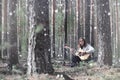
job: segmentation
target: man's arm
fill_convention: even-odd
[[[95,52],[95,49],[90,45],[88,45],[87,48],[86,53],[87,53],[91,54]]]

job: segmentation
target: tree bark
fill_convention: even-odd
[[[35,4],[34,0],[29,0],[28,3],[28,13],[29,11],[28,18],[29,21],[28,26],[29,26],[28,29],[29,29],[28,34],[29,34],[28,37],[28,52],[27,65],[28,63],[27,73],[28,77],[30,75],[34,75],[32,74],[36,73],[36,69],[35,58],[35,50],[34,52],[35,46],[35,36],[36,38],[35,33],[35,17],[34,19],[35,15],[34,8],[34,2]]]
[[[56,57],[55,52],[55,15],[56,3],[55,5],[56,0],[51,0],[50,2],[50,6],[49,6],[51,10],[50,14],[51,12],[50,16],[51,20],[50,18],[51,25],[51,29],[50,27],[51,31],[51,57],[55,58]]]
[[[8,56],[7,51],[7,45],[6,47],[7,41],[7,2],[9,1],[2,0],[2,19],[1,17],[2,21],[1,19],[2,23],[2,28],[1,41],[2,41],[1,44],[2,44],[1,57],[4,58],[6,56]]]
[[[41,28],[41,30],[37,33],[36,34],[36,39],[35,54],[35,58],[37,70],[38,73],[53,73],[54,71],[54,70],[51,63],[51,55],[50,51],[51,53],[50,48],[51,50],[50,45],[51,45],[50,42],[51,44],[50,38],[50,34],[49,29],[50,31],[49,26],[49,4],[48,0],[40,0],[42,1],[36,0],[35,3],[35,12],[36,16],[35,17],[36,21],[37,25],[36,23],[37,28]]]
[[[109,5],[109,0],[100,0],[102,1],[98,0],[97,1],[97,20],[98,34],[98,63],[101,65],[112,65],[112,52],[111,48],[112,50],[111,45],[111,36],[110,33],[111,35],[110,22],[110,16],[107,14],[110,12]]]
[[[65,15],[64,26],[65,38],[65,44],[67,44],[67,39],[68,33],[67,35],[67,30],[68,24],[67,26],[68,18],[68,0],[65,0]],[[64,53],[64,59],[67,59],[67,55],[66,50],[65,48],[64,51],[65,55]]]
[[[1,2],[0,7],[0,28],[2,28],[1,23],[2,25],[2,0],[0,0],[0,4]],[[2,39],[1,36],[2,36],[1,33],[3,31],[0,31],[0,46],[1,44]],[[0,59],[1,57],[1,49],[0,51]]]
[[[9,55],[10,67],[11,67],[11,69],[13,64],[17,64],[18,62],[18,56],[17,43],[17,24],[16,20],[17,22],[16,11],[16,7],[17,1],[15,0],[9,0],[8,3],[8,19],[7,17],[8,21],[7,20],[8,24],[8,36],[7,34],[8,38],[8,41],[10,46],[8,50]]]
[[[85,0],[85,38],[88,43],[90,43],[90,1],[92,0]]]

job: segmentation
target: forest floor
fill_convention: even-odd
[[[39,74],[35,74],[32,76],[26,77],[26,75],[17,74],[13,74],[15,73],[8,75],[10,74],[2,74],[0,71],[0,80],[120,80],[120,68],[114,67],[104,66],[100,67],[96,65],[98,64],[95,62],[90,62],[88,63],[82,62],[75,67],[71,67],[67,65],[65,66],[62,65],[62,62],[56,61],[53,65],[53,66],[55,70],[55,74],[53,75],[46,74],[42,74],[38,75]],[[20,72],[16,70],[16,72],[20,73]],[[70,63],[65,63],[68,64]]]

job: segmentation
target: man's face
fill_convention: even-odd
[[[82,47],[84,45],[84,41],[81,39],[80,38],[79,43]]]

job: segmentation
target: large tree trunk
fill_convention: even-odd
[[[11,69],[13,64],[17,64],[18,62],[18,56],[17,43],[17,24],[16,20],[17,22],[16,12],[16,8],[17,0],[9,0],[8,3],[8,22],[7,20],[8,24],[8,41],[10,46],[9,47],[8,51],[9,55],[9,56],[10,65]]]
[[[110,21],[111,25],[111,30],[112,34],[111,32],[112,41],[112,45],[113,49],[112,47],[113,53],[113,65],[115,66],[119,66],[120,62],[119,63],[120,56],[119,52],[120,54],[120,42],[119,44],[120,40],[120,26],[119,28],[120,24],[120,17],[119,13],[120,15],[119,9],[120,11],[120,4],[119,6],[120,1],[118,0],[110,0],[110,10],[111,10],[109,14],[111,19],[110,18],[111,22]]]
[[[111,35],[110,22],[110,16],[107,14],[110,12],[109,5],[109,0],[97,0],[97,19],[98,33],[98,61],[100,65],[105,65],[103,64],[108,65],[112,65],[112,57],[111,42],[111,37],[110,33]]]
[[[36,40],[35,53],[36,65],[38,74],[39,73],[53,73],[54,70],[53,69],[51,62],[51,55],[50,51],[51,53],[50,48],[51,50],[50,46],[51,48],[50,43],[51,43],[50,39],[49,24],[49,4],[48,0],[40,0],[42,1],[36,0],[35,3],[35,9],[36,17],[37,29],[38,27],[40,31],[36,33]]]

